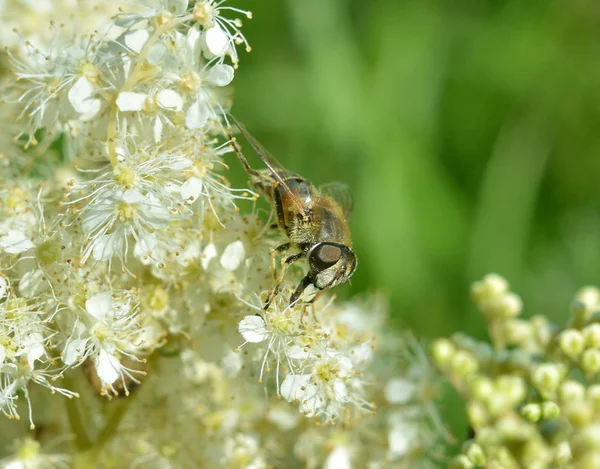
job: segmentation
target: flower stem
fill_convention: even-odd
[[[66,402],[67,413],[72,432],[74,433],[76,446],[78,450],[85,450],[91,447],[93,443],[89,437],[82,409],[82,397],[77,398],[69,398]],[[74,378],[65,375],[64,381],[67,388],[72,390],[76,387]]]

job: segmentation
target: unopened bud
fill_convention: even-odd
[[[540,404],[531,403],[522,407],[520,412],[523,417],[528,421],[534,423],[538,422],[542,416],[542,410]]]
[[[600,349],[600,324],[596,323],[593,323],[583,329],[583,336],[585,340],[585,346],[589,348],[596,348]]]
[[[567,329],[560,334],[559,340],[559,344],[561,349],[564,354],[573,359],[577,358],[582,352],[584,348],[584,337],[578,330],[572,329]]]
[[[547,402],[542,403],[541,408],[542,414],[542,418],[547,419],[553,419],[557,418],[560,414],[560,409],[558,405],[554,402],[550,401],[545,401]]]
[[[561,377],[560,371],[556,365],[552,364],[544,364],[537,367],[533,372],[532,379],[534,385],[543,396],[550,395],[554,393],[560,383]]]
[[[455,353],[455,348],[451,341],[447,339],[438,339],[433,343],[432,350],[432,356],[435,362],[439,367],[444,368],[451,360]]]
[[[583,372],[587,374],[592,375],[600,371],[600,350],[593,349],[589,349],[584,352],[582,356],[580,361],[580,365]]]

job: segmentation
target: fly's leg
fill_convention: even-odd
[[[230,129],[226,133],[227,138],[231,141],[231,148],[233,149],[241,163],[247,173],[258,178],[258,179],[262,179],[260,172],[256,170],[251,167],[248,161],[242,152],[241,147],[237,142],[236,137],[233,136]]]
[[[290,265],[305,256],[305,252],[302,252],[292,255],[285,259],[279,277],[273,290],[270,292],[264,307],[263,310],[268,310],[269,307],[281,290],[281,286],[286,272]]]
[[[271,259],[271,271],[273,275],[273,276],[274,281],[277,277],[276,272],[276,259],[277,255],[290,249],[291,243],[285,243],[281,245],[270,251]]]
[[[312,284],[312,280],[309,275],[308,273],[301,281],[295,291],[291,296],[290,301],[290,305],[294,305],[298,300],[305,289],[311,284]]]

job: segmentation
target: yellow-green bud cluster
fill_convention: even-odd
[[[465,400],[465,413],[474,432],[473,439],[464,444],[461,453],[451,460],[450,467],[459,469],[482,468],[583,469],[600,468],[600,385],[597,380],[600,369],[600,322],[596,322],[600,308],[600,289],[588,286],[578,292],[571,308],[571,317],[563,328],[553,324],[544,316],[519,317],[523,309],[520,297],[510,291],[508,282],[497,274],[490,274],[473,285],[471,292],[472,299],[487,321],[493,346],[463,335],[439,339],[432,346],[432,360]]]

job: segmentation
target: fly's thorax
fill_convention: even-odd
[[[334,202],[327,198],[319,198],[314,203],[312,209],[313,218],[319,227],[319,231],[317,235],[317,241],[322,242],[330,241],[342,244],[351,247],[351,235],[348,223],[339,207]]]

